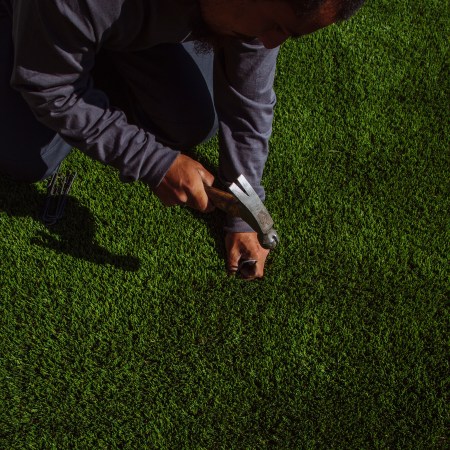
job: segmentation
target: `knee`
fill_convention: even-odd
[[[9,151],[1,152],[0,159],[0,173],[5,176],[16,181],[32,183],[42,180],[52,175],[58,168],[62,160],[67,156],[71,149],[71,146],[63,141],[58,134],[52,138],[49,144],[42,146],[42,142],[36,139],[37,143],[33,145],[29,142],[22,143],[17,141],[12,145],[8,145]]]
[[[14,158],[3,158],[0,162],[0,171],[1,175],[18,182],[33,183],[40,181],[46,178],[56,171],[57,167],[48,167],[42,160],[37,158],[32,160],[29,159],[25,161]]]
[[[213,137],[217,133],[218,127],[218,121],[216,113],[214,109],[211,105],[204,105],[204,108],[193,108],[187,113],[185,108],[179,115],[176,110],[172,116],[177,119],[169,121],[159,121],[158,126],[157,137],[164,143],[177,150],[189,150],[206,141]]]
[[[197,119],[194,123],[190,122],[184,124],[180,127],[174,127],[173,133],[173,137],[177,145],[180,150],[189,150],[207,141],[217,133],[218,127],[218,122],[216,114],[206,117],[202,117],[197,114]]]

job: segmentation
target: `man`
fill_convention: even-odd
[[[211,185],[215,178],[202,166],[184,153],[219,131],[219,180],[226,185],[242,172],[263,200],[264,191],[260,183],[267,154],[275,101],[273,82],[278,48],[288,38],[308,34],[353,14],[364,0],[0,0],[0,173],[17,180],[33,182],[50,176],[74,146],[93,158],[118,169],[123,181],[143,180],[166,206],[185,205],[207,213],[212,209],[203,185]],[[228,271],[235,272],[242,259],[253,259],[257,261],[249,278],[262,278],[268,252],[261,247],[253,230],[241,220],[229,218],[225,227]],[[203,51],[195,42],[209,43],[215,51]]]

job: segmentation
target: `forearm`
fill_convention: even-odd
[[[21,92],[33,111],[42,123],[54,130],[67,142],[94,159],[118,169],[122,181],[134,181],[139,179],[154,187],[159,183],[176,157],[179,153],[158,142],[153,134],[127,122],[125,114],[121,111],[110,107],[107,97],[104,93],[88,87],[84,93],[74,93],[64,96],[59,89],[55,90],[54,94],[50,94],[48,89],[34,93],[28,85]]]
[[[219,118],[219,143],[220,147],[219,176],[220,180],[225,183],[230,183],[242,172],[263,201],[265,197],[264,189],[261,184],[261,180],[268,153],[270,136],[272,129],[273,112],[276,99],[273,87],[274,76],[278,49],[270,50],[266,49],[256,40],[249,43],[245,43],[230,39],[226,46],[217,53],[215,69],[215,95],[216,107]],[[240,221],[230,219],[226,231],[250,231],[249,227]]]
[[[159,143],[151,133],[128,123],[124,113],[111,106],[105,93],[93,87],[91,73],[102,37],[109,28],[108,23],[99,22],[89,23],[89,11],[68,11],[70,5],[78,5],[78,2],[56,3],[49,0],[17,0],[14,5],[14,28],[15,66],[13,71],[12,84],[23,96],[38,120],[61,135],[68,142],[93,158],[118,169],[122,180],[127,181],[141,179],[153,187],[158,184],[179,153]],[[60,6],[67,5],[67,10]]]

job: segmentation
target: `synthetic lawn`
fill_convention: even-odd
[[[74,151],[62,168],[79,173],[62,223],[47,229],[37,218],[44,201],[45,183],[28,186],[0,180],[1,341],[0,390],[0,447],[6,449],[199,448],[344,448],[448,448],[448,271],[449,155],[448,4],[437,0],[403,1],[374,0],[352,20],[282,46],[276,82],[278,101],[270,154],[264,176],[268,206],[281,237],[281,246],[271,255],[264,280],[249,283],[226,275],[220,213],[205,216],[182,208],[165,209],[142,183],[120,184],[116,172]],[[217,164],[217,141],[199,147],[196,157],[215,171]]]

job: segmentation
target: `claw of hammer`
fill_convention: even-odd
[[[235,182],[229,186],[231,194],[209,186],[205,186],[206,193],[215,206],[224,211],[232,217],[240,217],[252,227],[257,232],[259,241],[262,247],[266,249],[274,249],[279,241],[278,235],[273,227],[274,223],[269,213],[255,191],[247,180],[244,175],[240,175]]]

